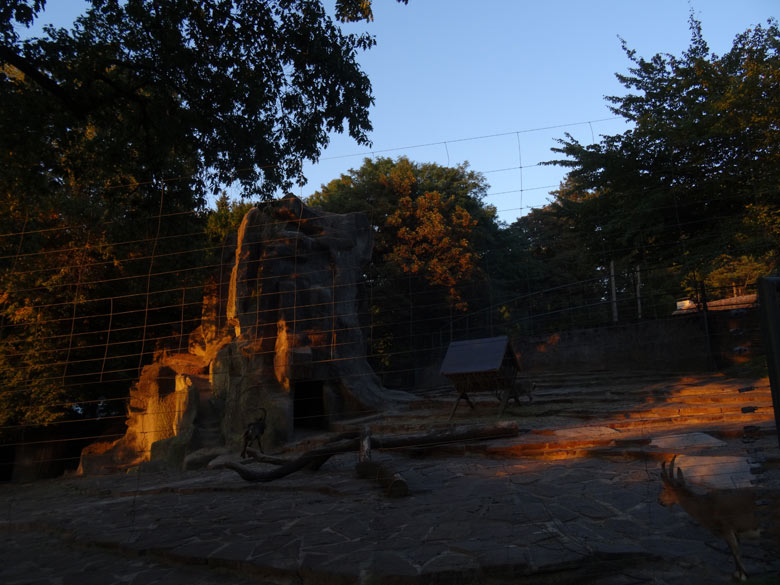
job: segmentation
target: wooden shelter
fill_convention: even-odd
[[[449,418],[452,418],[461,399],[465,399],[473,410],[474,406],[468,396],[468,392],[474,390],[494,390],[501,403],[500,416],[511,397],[519,404],[515,381],[520,368],[518,359],[510,341],[507,336],[494,337],[451,342],[441,367],[440,373],[452,382],[458,394]]]

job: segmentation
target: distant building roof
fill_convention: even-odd
[[[500,370],[508,349],[512,352],[508,336],[500,336],[496,337],[451,342],[441,367],[441,375],[449,375],[489,372],[496,372]]]
[[[757,302],[757,294],[750,294],[707,302],[707,310],[716,311],[751,308],[756,306]],[[697,312],[701,310],[699,305],[690,299],[685,299],[677,302],[677,310],[673,311],[673,315],[692,313]]]

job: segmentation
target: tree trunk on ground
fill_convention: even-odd
[[[359,477],[377,482],[385,491],[385,495],[389,497],[406,497],[409,493],[408,484],[401,474],[394,471],[391,467],[386,464],[369,461],[363,461],[356,464],[356,471]]]
[[[394,449],[408,447],[431,446],[471,440],[489,440],[517,436],[520,432],[516,422],[504,421],[492,424],[463,426],[445,430],[435,430],[430,432],[410,435],[371,437],[371,449]],[[266,472],[255,471],[233,462],[226,463],[225,467],[234,470],[244,479],[251,482],[268,482],[291,474],[313,464],[318,468],[333,455],[346,452],[359,451],[361,439],[358,435],[331,442],[319,448],[307,452],[295,459],[284,464],[273,470]]]

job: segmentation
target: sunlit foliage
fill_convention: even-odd
[[[396,229],[395,244],[386,256],[387,260],[396,263],[404,272],[422,275],[431,285],[447,287],[448,301],[461,311],[467,308],[467,303],[458,289],[460,284],[469,280],[475,271],[475,258],[468,238],[476,222],[465,209],[453,203],[453,197],[444,200],[439,192],[426,192],[413,201],[408,195],[400,199],[397,210],[387,220],[387,225]]]
[[[340,213],[359,211],[366,213],[375,231],[373,262],[366,280],[371,307],[368,314],[372,328],[372,350],[378,366],[409,374],[426,350],[440,347],[442,331],[449,331],[454,316],[489,303],[490,288],[484,286],[490,262],[502,236],[495,209],[482,202],[488,187],[483,175],[468,169],[466,164],[450,167],[429,163],[414,163],[404,156],[395,160],[388,158],[365,159],[362,166],[330,182],[309,198],[309,204]]]

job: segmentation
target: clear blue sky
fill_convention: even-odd
[[[468,160],[472,169],[484,173],[490,185],[487,201],[499,210],[499,218],[510,223],[533,207],[544,205],[565,174],[565,169],[536,165],[555,156],[549,150],[566,131],[585,144],[600,135],[622,132],[626,127],[622,120],[613,120],[603,96],[624,94],[614,74],[625,73],[631,64],[620,47],[619,35],[643,58],[659,53],[679,54],[687,48],[690,38],[688,19],[691,9],[702,24],[704,37],[715,54],[727,52],[735,35],[780,13],[778,0],[576,0],[537,2],[514,0],[410,0],[406,6],[393,0],[374,0],[374,23],[349,26],[351,30],[367,30],[377,36],[378,45],[359,57],[372,82],[376,101],[371,114],[373,148],[360,147],[345,136],[335,136],[317,165],[304,165],[308,184],[293,191],[304,197],[349,169],[360,167],[364,156],[407,156],[413,161],[455,165]],[[80,1],[50,0],[42,21],[67,26],[79,11]]]

